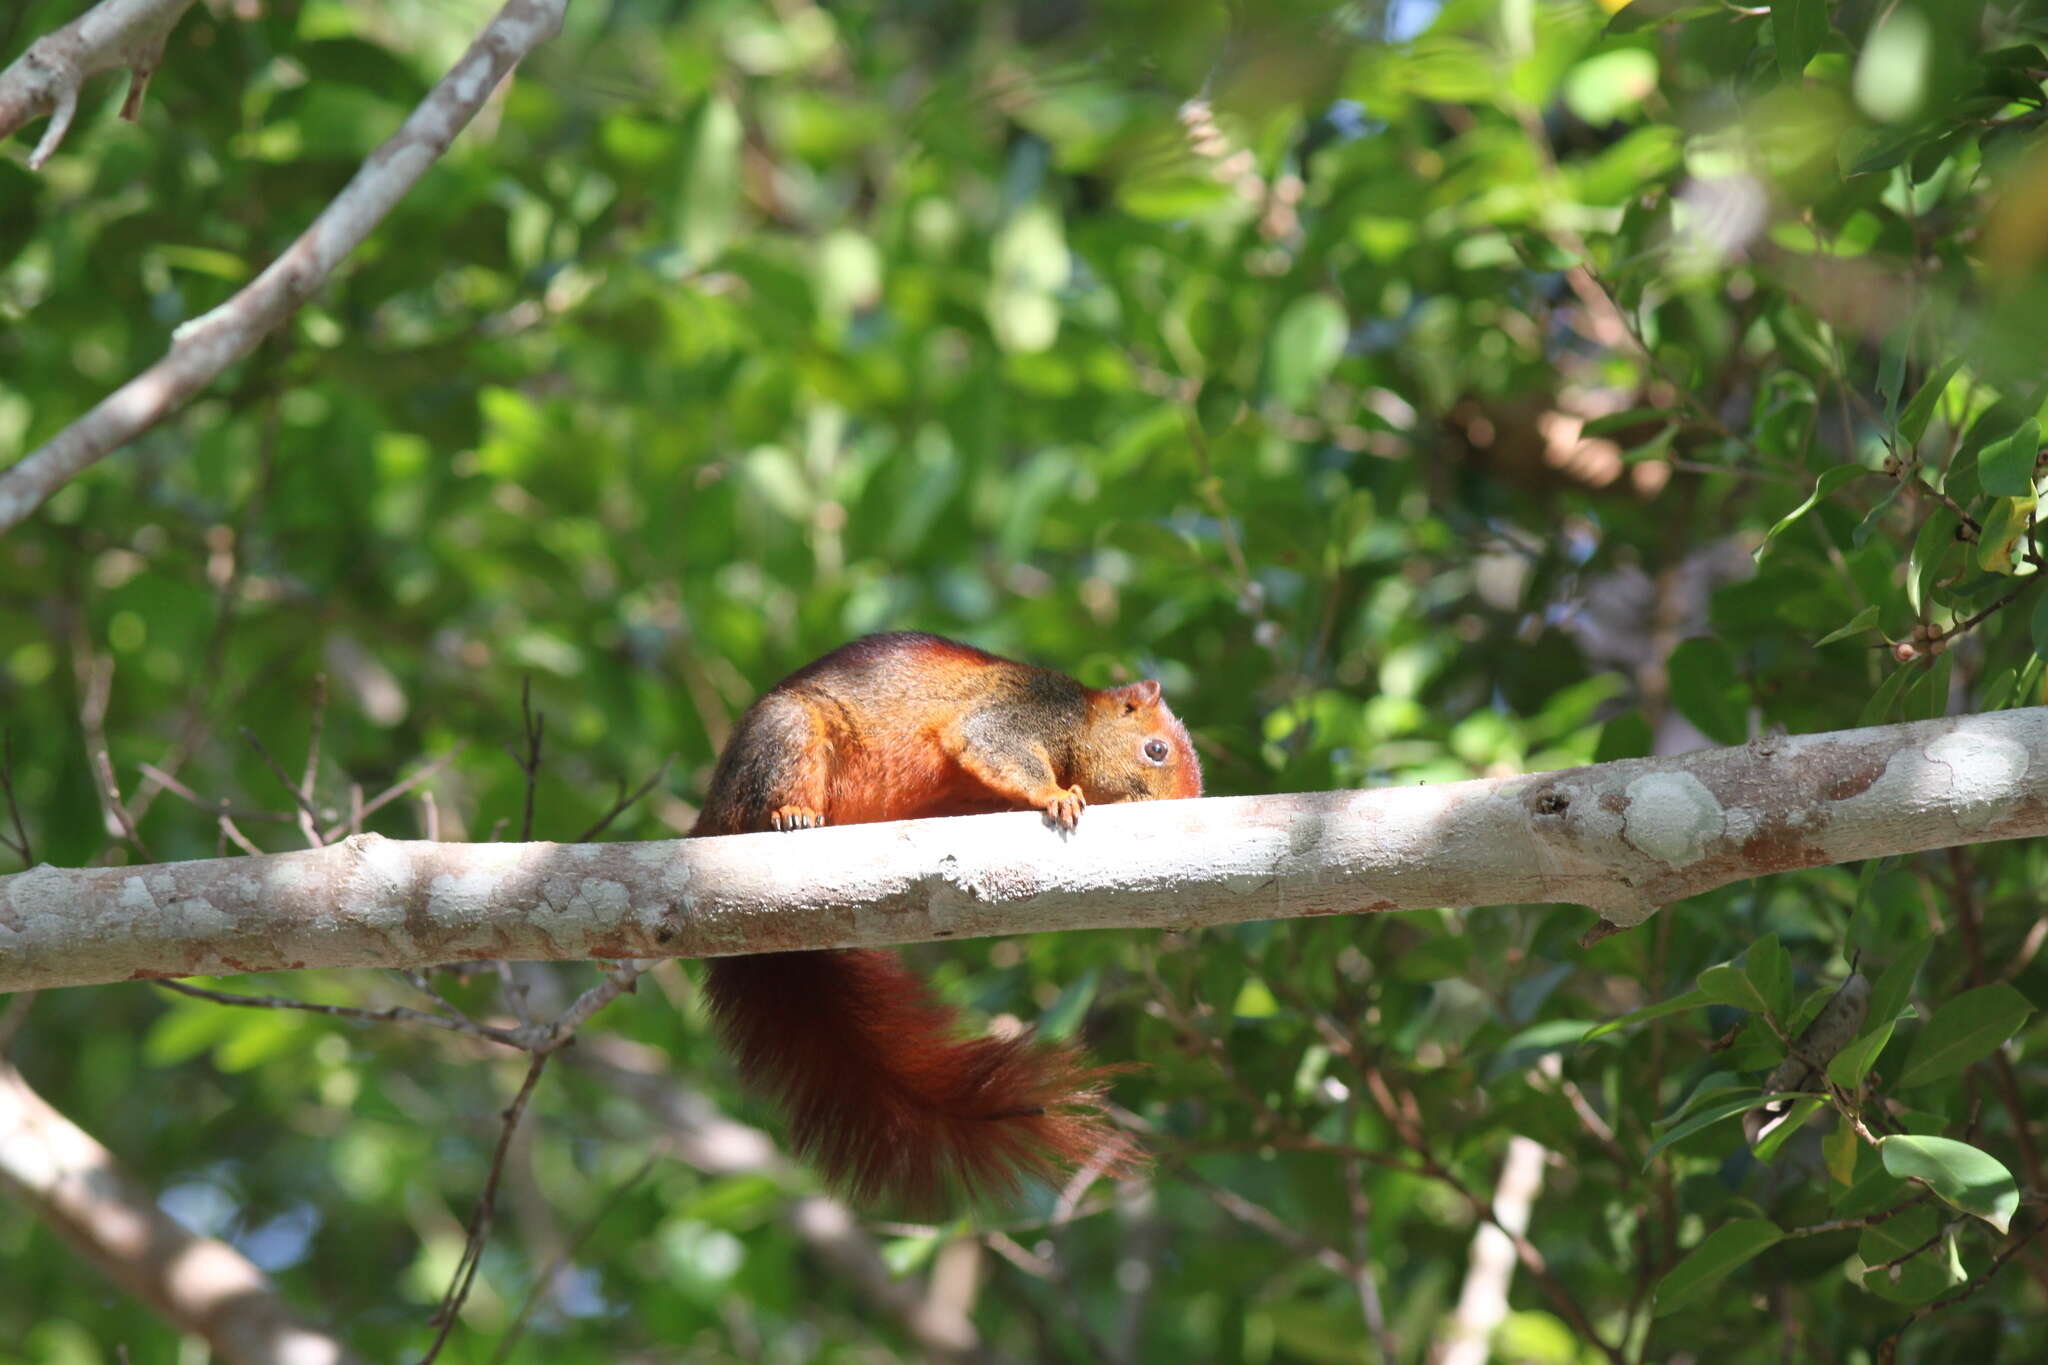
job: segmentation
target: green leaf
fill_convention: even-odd
[[[1626,431],[1633,427],[1655,423],[1666,425],[1672,420],[1683,415],[1682,410],[1664,407],[1641,407],[1594,418],[1585,422],[1580,431],[1581,436],[1603,436]]]
[[[1985,572],[2011,577],[2018,572],[2014,554],[2029,534],[2035,515],[2035,499],[2031,490],[2024,496],[1995,498],[1982,518],[1980,533],[1974,552],[1976,566]]]
[[[1317,389],[1325,382],[1343,353],[1348,327],[1345,311],[1335,299],[1318,292],[1299,296],[1282,311],[1273,329],[1269,345],[1269,379],[1273,397],[1290,408],[1308,407]]]
[[[1858,724],[1865,727],[1883,723],[1892,718],[1900,695],[1911,682],[1921,675],[1921,670],[1911,664],[1894,668],[1863,708],[1860,714]]]
[[[1895,1027],[1895,1020],[1886,1020],[1876,1028],[1864,1034],[1839,1052],[1827,1064],[1827,1077],[1834,1084],[1852,1091],[1857,1087],[1891,1038]]]
[[[678,205],[681,227],[681,243],[693,267],[700,268],[717,257],[732,239],[738,220],[740,192],[740,155],[743,129],[733,102],[719,95],[708,100],[699,117],[689,168]]]
[[[1766,534],[1754,554],[1755,561],[1761,562],[1774,540],[1796,523],[1837,488],[1856,478],[1871,474],[1871,470],[1857,464],[1845,464],[1832,467],[1822,472],[1817,479],[1813,492],[1795,508],[1777,521]]]
[[[1788,1012],[1790,1004],[1790,958],[1774,932],[1759,940],[1746,951],[1743,957],[1743,969],[1772,1016],[1782,1021]]]
[[[1841,1186],[1848,1187],[1852,1185],[1860,1149],[1860,1139],[1853,1126],[1845,1120],[1838,1118],[1835,1126],[1822,1140],[1821,1146],[1824,1166],[1833,1180]]]
[[[1750,1260],[1784,1238],[1784,1232],[1767,1218],[1739,1219],[1717,1228],[1663,1277],[1656,1289],[1656,1315],[1663,1316],[1706,1293]]]
[[[1703,970],[1698,979],[1698,988],[1712,1001],[1760,1014],[1768,1012],[1769,1002],[1759,991],[1756,984],[1744,969],[1734,964],[1720,964]]]
[[[1867,1018],[1873,1022],[1893,1023],[1906,1012],[1913,984],[1933,945],[1932,937],[1917,940],[1900,953],[1878,977],[1873,987]]]
[[[1475,951],[1472,939],[1462,934],[1436,933],[1405,950],[1392,964],[1392,972],[1397,979],[1417,983],[1430,982],[1461,974],[1471,963]]]
[[[1790,1106],[1789,1111],[1772,1126],[1754,1145],[1753,1154],[1758,1161],[1767,1162],[1772,1160],[1785,1143],[1800,1130],[1812,1116],[1829,1102],[1819,1096],[1804,1096]]]
[[[2034,1009],[2026,997],[2008,984],[1996,983],[1962,993],[1937,1010],[1922,1028],[1911,1049],[1899,1078],[1902,1087],[1924,1084],[1958,1074],[1971,1063],[1993,1052],[2018,1030]]]
[[[2030,631],[2032,646],[2037,657],[2048,661],[2048,594],[2042,594],[2037,597],[2030,619]]]
[[[1645,1022],[1705,1006],[1715,1002],[1704,992],[1696,989],[1662,1002],[1640,1008],[1623,1016],[1603,1022],[1586,1031],[1580,1043],[1590,1042],[1607,1034]]]
[[[1064,1039],[1072,1036],[1084,1018],[1098,988],[1101,968],[1092,965],[1074,977],[1051,1005],[1040,1016],[1037,1026],[1037,1035],[1050,1040]]]
[[[1951,554],[1958,550],[1957,531],[1961,523],[1959,518],[1945,507],[1938,507],[1931,510],[1920,525],[1909,554],[1906,583],[1908,607],[1917,615],[1925,614],[1934,584],[1947,573]]]
[[[1818,51],[1828,32],[1828,18],[1824,0],[1772,0],[1771,10],[1777,61],[1781,81],[1796,83],[1802,78],[1806,65]]]
[[[1890,1301],[1907,1304],[1922,1303],[1949,1289],[1962,1278],[1952,1268],[1952,1239],[1941,1236],[1945,1216],[1932,1207],[1919,1207],[1861,1230],[1857,1245],[1857,1258],[1868,1268],[1861,1279],[1866,1290]]]
[[[1796,1092],[1766,1092],[1756,1088],[1746,1088],[1740,1091],[1702,1106],[1656,1138],[1646,1150],[1644,1160],[1645,1170],[1656,1155],[1667,1147],[1707,1128],[1733,1117],[1776,1101],[1811,1098]]]
[[[1737,745],[1746,741],[1748,729],[1746,707],[1749,691],[1738,677],[1734,653],[1725,642],[1708,636],[1682,641],[1670,655],[1668,675],[1672,703],[1684,717],[1708,737],[1723,745]]]
[[[1963,362],[1959,355],[1938,367],[1915,393],[1902,412],[1899,421],[1899,430],[1904,448],[1910,450],[1920,441],[1943,393]]]
[[[2019,1205],[2018,1188],[2008,1169],[1990,1155],[1971,1145],[1950,1139],[1907,1134],[1888,1136],[1880,1140],[1879,1149],[1886,1171],[1898,1177],[1919,1180],[1954,1207],[1985,1220],[2002,1233],[2009,1232],[2010,1218]]]
[[[1605,31],[1611,34],[1626,34],[1660,24],[1715,15],[1722,12],[1722,5],[1699,0],[1632,0],[1614,13],[1608,21]]]
[[[2032,495],[2037,458],[2041,445],[2041,429],[2038,420],[2028,419],[2013,433],[1984,447],[1979,453],[1978,468],[1982,491],[1988,495],[2003,497],[2024,497]]]
[[[1880,611],[1878,605],[1872,604],[1865,607],[1854,615],[1850,621],[1815,642],[1815,647],[1824,646],[1862,632],[1874,626],[1879,621]]]

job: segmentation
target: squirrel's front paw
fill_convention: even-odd
[[[810,807],[794,805],[787,805],[778,808],[771,813],[770,820],[773,829],[779,831],[791,831],[825,826],[827,822],[823,813]]]
[[[1061,828],[1071,832],[1076,829],[1080,816],[1087,804],[1080,785],[1075,785],[1046,803],[1044,810],[1048,818]]]

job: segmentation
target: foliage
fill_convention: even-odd
[[[244,728],[295,771],[327,677],[318,800],[331,811],[472,740],[429,788],[443,839],[520,833],[519,682],[549,719],[533,831],[569,840],[673,753],[675,775],[611,829],[634,839],[682,832],[727,725],[756,689],[845,637],[884,626],[931,628],[1107,680],[1161,677],[1223,794],[1442,780],[2042,701],[2048,618],[2034,529],[2048,355],[2047,25],[2025,4],[1960,0],[1598,5],[1576,0],[1151,5],[633,1],[582,6],[325,292],[223,382],[0,541],[0,710],[35,858],[141,860],[104,818],[87,755],[104,745],[131,800],[166,766],[208,801],[291,810]],[[982,1014],[1044,1019],[1135,1070],[1117,1095],[1155,1131],[1156,1182],[1054,1219],[1054,1197],[927,1235],[875,1223],[904,1276],[982,1245],[973,1315],[986,1341],[1024,1358],[1420,1360],[1452,1308],[1511,1136],[1548,1149],[1524,1266],[1494,1340],[1501,1359],[1866,1359],[1912,1313],[1943,1306],[1897,1342],[1905,1360],[2039,1359],[2048,1354],[2048,1245],[2012,1250],[2044,1217],[2043,848],[1993,845],[1739,884],[1582,950],[1579,908],[1453,909],[1166,937],[1103,933],[916,950],[947,993]],[[261,268],[339,188],[475,30],[487,4],[195,6],[132,125],[114,119],[122,81],[99,82],[61,154],[32,175],[19,137],[0,161],[0,462],[50,437]],[[39,998],[11,1050],[38,1090],[117,1150],[191,1226],[228,1237],[371,1359],[418,1354],[520,1066],[457,1040],[121,988]],[[851,1359],[915,1353],[902,1325],[802,1248],[783,1177],[705,1174],[670,1160],[651,1115],[592,1072],[564,1064],[544,1079],[472,1303],[443,1360],[489,1361],[541,1269],[565,1257],[512,1359]],[[26,1218],[0,1220],[0,1361],[170,1360],[170,1336]],[[1749,1151],[1738,1118],[1852,969],[1870,984],[1869,1012],[1814,1105]],[[749,1116],[673,964],[596,1025]],[[138,831],[155,859],[212,856],[223,839],[212,811],[156,795]],[[404,982],[342,973],[245,987],[321,999],[416,1004]],[[1,58],[76,9],[33,0],[0,22]],[[490,977],[437,982],[468,1009],[505,1008]],[[536,1008],[566,1000],[586,975],[531,971]],[[415,837],[431,816],[408,798],[369,823]],[[266,847],[292,846],[291,822],[249,820]]]

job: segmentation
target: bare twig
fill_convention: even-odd
[[[107,749],[99,748],[93,755],[93,775],[103,806],[110,816],[115,819],[127,840],[146,861],[154,861],[153,856],[140,835],[134,819],[122,799],[115,773]]]
[[[352,180],[291,245],[251,283],[214,310],[177,328],[168,353],[48,441],[0,474],[0,534],[24,519],[70,479],[154,425],[244,356],[324,285],[332,273],[432,166],[522,58],[558,31],[567,0],[507,0],[476,40],[394,134],[369,156]],[[27,109],[58,108],[66,123],[75,104],[76,82],[51,79],[27,54],[9,71],[33,87]],[[176,0],[111,0],[88,15],[137,12],[157,24]],[[154,45],[126,42],[113,66]],[[0,107],[0,131],[20,123]],[[155,32],[136,19],[130,35]],[[54,119],[51,134],[63,135]]]
[[[163,773],[175,773],[197,748],[208,731],[212,697],[224,676],[228,645],[238,618],[238,606],[248,575],[250,555],[247,544],[251,530],[265,507],[274,479],[277,450],[282,429],[282,384],[271,384],[257,444],[257,473],[248,496],[242,499],[217,542],[209,531],[208,577],[216,583],[212,626],[175,732],[176,738],[158,768]],[[131,805],[139,822],[162,788],[150,778],[139,784]],[[289,340],[277,351],[289,355]]]
[[[1899,1344],[1905,1332],[1916,1323],[1937,1312],[1968,1299],[1986,1287],[2011,1259],[2022,1252],[2048,1225],[2048,1219],[2041,1219],[2025,1234],[2015,1235],[2008,1244],[1998,1252],[1986,1270],[1956,1291],[1915,1310],[1879,1342],[1876,1353],[1877,1365],[1893,1365]]]
[[[148,763],[139,764],[139,770],[145,778],[160,788],[211,814],[230,816],[237,820],[271,821],[290,823],[294,817],[274,811],[259,810],[233,807],[224,799],[217,802],[207,800],[181,781],[163,769]]]
[[[478,1202],[468,1226],[464,1249],[441,1304],[432,1320],[439,1330],[420,1361],[420,1365],[433,1365],[456,1321],[472,1287],[493,1220],[497,1192],[512,1139],[551,1054],[545,1050],[533,1053],[522,1085],[510,1105],[502,1112],[500,1134]]]
[[[328,697],[327,679],[323,672],[314,677],[309,735],[304,772],[296,794],[301,814],[301,830],[314,847],[325,843],[314,819],[317,776]]]
[[[303,795],[296,784],[281,764],[272,755],[256,734],[246,725],[241,730],[242,737],[255,751],[292,797],[297,808],[299,828],[311,847],[316,848],[324,846],[317,824],[317,814],[313,809],[309,798]]]
[[[1849,1230],[1856,1230],[1880,1224],[1926,1202],[1933,1194],[1924,1188],[1920,1193],[1889,1208],[1872,1214],[1851,1218],[1838,1219],[1785,1229],[1785,1237],[1792,1238],[1819,1235]]]
[[[222,813],[217,818],[217,825],[222,839],[232,842],[246,855],[261,856],[263,851],[244,834],[228,814]]]
[[[17,801],[13,780],[14,758],[13,731],[0,732],[0,795],[4,797],[14,832],[11,837],[0,836],[0,840],[16,854],[25,867],[34,863],[31,843]]]
[[[414,1023],[471,1036],[519,1050],[530,1050],[530,1041],[522,1031],[508,1030],[480,1023],[460,1014],[452,1017],[402,1006],[374,1009],[327,1004],[276,996],[258,996],[222,992],[172,979],[159,979],[154,984],[173,992],[229,1006],[299,1011],[366,1022],[397,1022]]]
[[[531,703],[531,674],[522,676],[521,697],[522,746],[516,749],[509,745],[504,747],[522,773],[524,780],[524,798],[519,842],[531,840],[538,775],[541,766],[546,714],[534,712]]]
[[[532,1316],[563,1270],[604,1220],[624,1198],[653,1168],[657,1157],[650,1153],[635,1170],[609,1192],[600,1204],[538,1274],[513,1320],[490,1357],[490,1365],[501,1365],[510,1359]]]
[[[101,72],[125,66],[134,73],[121,116],[132,121],[149,77],[161,60],[165,39],[193,0],[103,0],[80,17],[38,39],[0,75],[0,139],[47,112],[51,122],[27,162],[31,170],[40,169],[61,144],[76,113],[81,88],[86,79]]]
[[[624,960],[611,964],[602,980],[588,989],[546,1028],[538,1045],[553,1050],[567,1044],[582,1025],[619,995],[633,991],[640,975],[655,964],[651,961]]]
[[[1455,1191],[1476,1219],[1496,1229],[1512,1246],[1518,1260],[1572,1329],[1614,1365],[1626,1365],[1625,1352],[1602,1337],[1566,1285],[1552,1272],[1539,1249],[1489,1199],[1481,1197],[1437,1157],[1418,1118],[1412,1097],[1398,1097],[1375,1060],[1330,1016],[1274,978],[1268,986],[1311,1021],[1326,1045],[1353,1068],[1375,1105],[1397,1135],[1423,1165],[1424,1173]]]
[[[621,794],[609,811],[580,835],[575,842],[584,843],[594,840],[621,814],[642,798],[665,778],[675,760],[675,755],[671,754],[664,759],[658,770],[629,794],[625,793],[621,782]]]
[[[1387,1321],[1374,1263],[1371,1233],[1372,1204],[1362,1179],[1362,1164],[1355,1156],[1347,1155],[1341,1162],[1352,1236],[1351,1252],[1354,1288],[1359,1299],[1362,1318],[1379,1351],[1382,1362],[1394,1362],[1401,1358]],[[1356,1097],[1346,1099],[1344,1132],[1356,1132],[1351,1116]]]

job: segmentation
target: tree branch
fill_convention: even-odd
[[[436,161],[519,61],[558,30],[567,0],[507,0],[469,49],[306,230],[256,279],[217,308],[178,327],[165,357],[136,376],[38,449],[0,473],[0,534],[23,520],[70,479],[154,425],[249,352],[311,296]]]
[[[125,66],[133,71],[130,93],[120,114],[132,121],[142,92],[161,58],[164,41],[193,0],[103,0],[80,17],[33,42],[16,61],[0,72],[0,138],[5,138],[41,114],[52,113],[51,123],[27,160],[30,170],[40,169],[61,143],[74,116],[83,82],[101,72]]]
[[[344,966],[414,967],[471,959],[655,958],[856,946],[1087,928],[1172,927],[1423,907],[1542,902],[1590,905],[1613,926],[1633,926],[1676,899],[1759,875],[1967,843],[2048,835],[2048,707],[1798,737],[1769,737],[1735,748],[1442,786],[1096,806],[1067,838],[1030,812],[674,841],[582,845],[397,842],[366,833],[323,848],[270,855],[121,868],[35,869],[0,878],[0,991],[129,979]]]
[[[195,1236],[157,1208],[151,1193],[120,1168],[110,1152],[42,1100],[13,1067],[0,1061],[0,1185],[61,1235],[118,1287],[137,1298],[180,1331],[203,1337],[220,1359],[240,1365],[347,1365],[356,1360],[336,1339],[301,1322],[258,1269],[223,1241]]]

